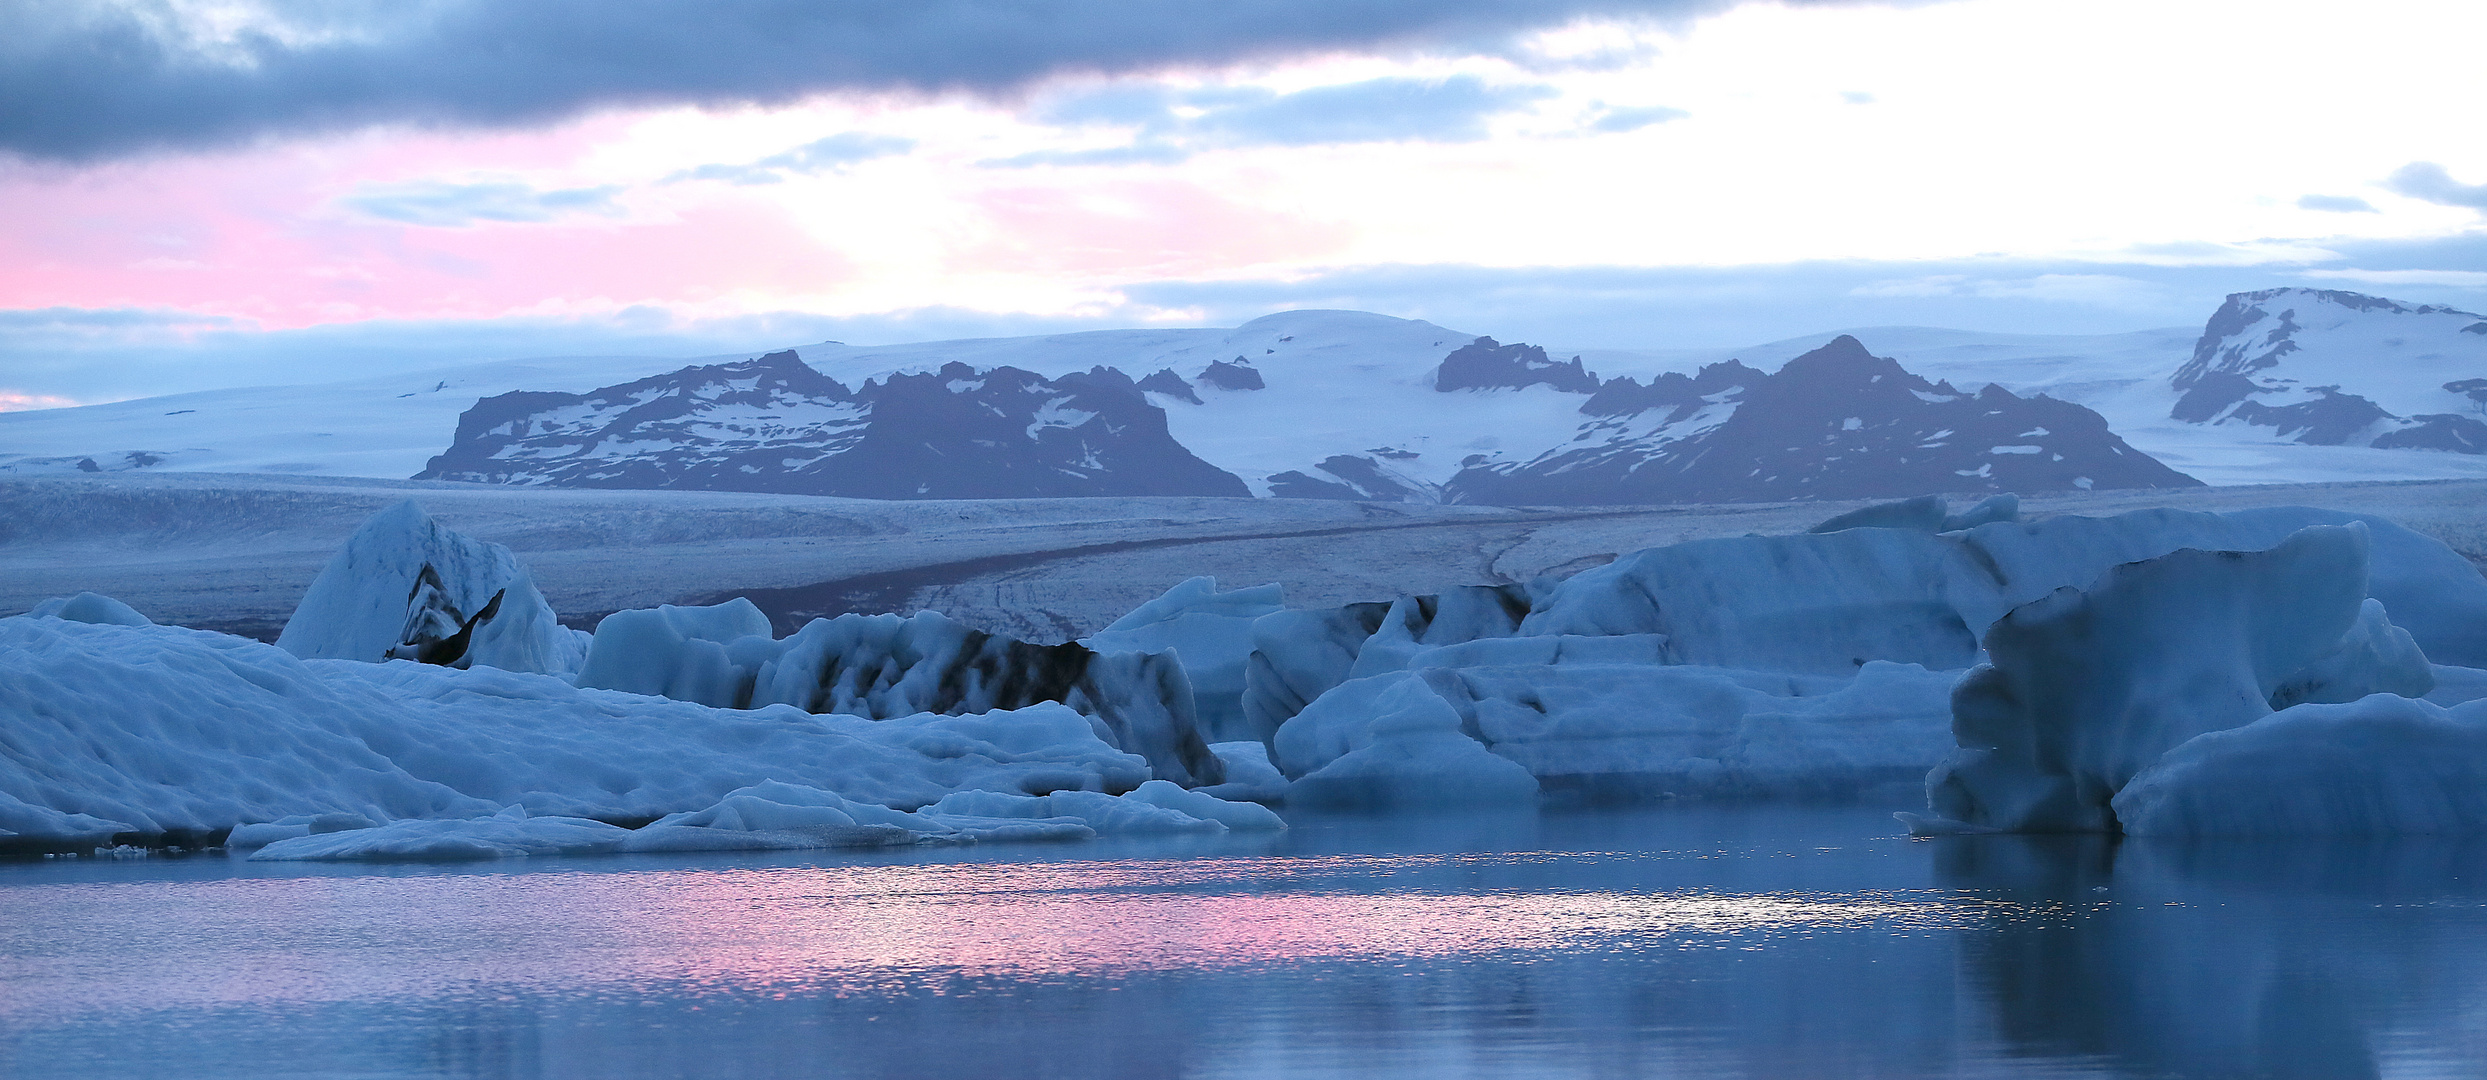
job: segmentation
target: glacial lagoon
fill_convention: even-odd
[[[1883,807],[1689,804],[1422,818],[1295,813],[1285,834],[832,852],[523,859],[431,865],[260,864],[218,856],[54,859],[0,864],[0,1074],[12,1077],[1485,1077],[2456,1077],[2487,1072],[2487,845],[2476,841],[2191,842],[1996,836],[1907,839]]]

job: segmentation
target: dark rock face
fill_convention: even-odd
[[[1161,393],[1197,405],[1202,403],[1191,383],[1184,380],[1171,369],[1166,367],[1134,384],[1140,391]]]
[[[1598,378],[1585,370],[1579,357],[1560,364],[1551,360],[1542,346],[1522,344],[1502,345],[1490,337],[1482,337],[1446,356],[1436,371],[1436,390],[1445,392],[1464,389],[1516,389],[1543,384],[1560,391],[1589,394],[1599,390]]]
[[[2227,416],[2244,423],[2275,428],[2279,437],[2311,445],[2345,445],[2380,422],[2399,420],[2363,396],[2341,393],[2337,386],[2310,388],[2316,399],[2288,406],[2272,407],[2253,400],[2236,401]]]
[[[1164,415],[1125,374],[1104,367],[1051,380],[1008,366],[981,371],[953,362],[934,374],[900,375],[850,391],[785,351],[738,363],[690,368],[584,394],[518,392],[481,400],[462,417],[453,444],[415,478],[580,487],[727,490],[899,499],[1151,495],[1247,496],[1243,482],[1192,455],[1169,435]]]
[[[1268,477],[1271,497],[1329,499],[1378,502],[1432,502],[1435,496],[1428,485],[1391,473],[1371,456],[1335,455],[1323,460],[1314,470],[1316,476],[1303,471],[1288,471]]]
[[[1240,391],[1265,389],[1266,385],[1260,373],[1242,356],[1237,356],[1234,361],[1215,361],[1200,375],[1200,382],[1223,389]]]
[[[1670,375],[1649,386],[1609,384],[1582,409],[1602,410],[1572,442],[1525,462],[1479,462],[1456,475],[1445,488],[1452,501],[1513,505],[1578,505],[1763,501],[1816,498],[1901,498],[1946,491],[2188,487],[2200,484],[2123,443],[2094,411],[2040,395],[2026,400],[1992,385],[1974,395],[1909,374],[1893,360],[1872,356],[1855,338],[1843,336],[1766,376],[1740,364],[1715,365],[1688,379]]]
[[[2487,424],[2475,418],[2456,414],[2422,414],[2407,418],[2413,425],[2378,435],[2370,445],[2388,449],[2426,449],[2468,454],[2487,454]]]

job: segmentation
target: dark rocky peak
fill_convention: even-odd
[[[1849,335],[1840,335],[1824,345],[1790,360],[1778,374],[1778,382],[1797,381],[1818,386],[1879,387],[1889,379],[1932,391],[1932,385],[1906,371],[1893,359],[1873,356],[1859,340]]]
[[[1733,360],[1702,367],[1693,377],[1671,372],[1658,375],[1645,385],[1627,375],[1609,379],[1580,407],[1581,414],[1593,416],[1619,416],[1635,414],[1657,408],[1680,410],[1697,407],[1713,399],[1722,402],[1738,400],[1744,391],[1767,377],[1763,372]]]
[[[1239,355],[1232,361],[1217,361],[1210,364],[1199,377],[1200,383],[1224,389],[1240,391],[1265,389],[1266,385],[1261,374],[1253,367],[1245,357]]]
[[[1134,384],[1139,390],[1164,394],[1197,405],[1202,403],[1192,384],[1180,377],[1170,368],[1164,368]]]
[[[2482,321],[2462,328],[2461,333],[2474,334],[2487,335],[2487,321]]]
[[[1905,370],[1895,359],[1873,356],[1856,338],[1845,335],[1788,362],[1779,372],[1753,385],[1743,400],[1777,415],[1852,416],[1862,411],[1887,413],[1911,411],[1916,405],[1969,397],[1947,384],[1935,384]]]
[[[1543,347],[1518,343],[1503,346],[1490,337],[1481,337],[1446,356],[1437,369],[1436,390],[1445,392],[1464,389],[1517,389],[1542,384],[1564,392],[1593,394],[1600,389],[1599,379],[1585,369],[1579,356],[1565,362],[1551,361]]]

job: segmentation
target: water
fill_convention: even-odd
[[[1301,816],[1285,836],[790,856],[622,857],[417,867],[321,867],[197,858],[0,864],[0,1075],[31,1077],[1457,1077],[2316,1077],[2487,1076],[2487,847],[2475,843],[2165,844],[2058,838],[1903,839],[1879,809],[1689,807],[1413,820]]]

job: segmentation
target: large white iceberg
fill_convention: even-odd
[[[911,616],[850,614],[812,621],[784,639],[772,639],[766,617],[740,597],[723,605],[619,611],[599,622],[578,685],[656,695],[724,708],[788,705],[802,710],[883,719],[926,713],[963,714],[1012,710],[1052,701],[1093,719],[1098,737],[1146,759],[1159,777],[1190,785],[1219,783],[1223,769],[1204,741],[1192,711],[1194,696],[1183,666],[1172,653],[1100,653],[1076,642],[1043,646],[979,631],[930,611]]]
[[[1404,596],[1394,601],[1347,604],[1337,608],[1284,611],[1255,621],[1243,695],[1244,728],[1240,736],[1267,741],[1291,717],[1341,683],[1365,674],[1404,666],[1406,656],[1416,649],[1513,635],[1530,610],[1531,592],[1526,585],[1459,586],[1434,594]],[[1382,649],[1387,655],[1365,659],[1370,649]]]
[[[1592,800],[1662,796],[1836,796],[1916,781],[1950,746],[1948,701],[1955,674],[1874,661],[1850,676],[1816,676],[1664,663],[1666,644],[1660,635],[1486,639],[1418,652],[1407,669],[1350,680],[1282,726],[1274,742],[1277,762],[1297,780],[1296,799],[1305,781],[1376,742],[1393,712],[1410,708],[1411,695],[1429,695],[1465,738],[1527,772],[1546,791]]]
[[[513,671],[565,674],[576,671],[585,652],[586,635],[563,627],[514,555],[504,546],[476,540],[442,527],[410,499],[374,515],[356,530],[306,592],[276,643],[296,657],[376,662],[396,657],[458,667],[482,665]]]
[[[1961,748],[1927,777],[1930,805],[1940,817],[1967,827],[2016,831],[2116,831],[2119,793],[2141,772],[2196,736],[2245,726],[2273,712],[2274,700],[2351,696],[2393,683],[2422,694],[2433,685],[2423,658],[2395,638],[2379,604],[2365,597],[2369,532],[2363,524],[2307,527],[2267,551],[2182,550],[2113,568],[2086,591],[2067,587],[2013,609],[1993,624],[1983,640],[1991,661],[1964,677],[1953,697],[1954,733]]]
[[[1667,660],[1676,663],[1828,675],[1852,674],[1868,661],[1881,660],[1939,669],[1968,667],[1977,652],[1976,636],[1950,601],[1953,543],[1941,536],[1911,529],[1855,528],[1830,533],[1698,540],[1631,553],[1601,567],[1585,570],[1554,587],[1520,627],[1525,635],[1659,634],[1667,637]]]
[[[1176,652],[1193,691],[1195,717],[1204,737],[1214,742],[1254,737],[1245,723],[1242,702],[1245,685],[1245,669],[1253,648],[1253,624],[1262,617],[1285,610],[1280,586],[1273,584],[1220,592],[1213,576],[1188,578],[1080,642],[1100,654]]]
[[[2352,702],[2302,704],[2234,729],[2204,733],[2173,748],[2131,779],[2116,795],[2112,808],[2124,832],[2153,836],[2266,836],[2475,834],[2487,832],[2487,700],[2449,708],[2386,693]]]
[[[634,822],[710,807],[736,789],[772,780],[834,792],[849,800],[911,811],[966,789],[1038,795],[1065,790],[1125,793],[1150,780],[1148,763],[1099,739],[1090,719],[1056,703],[978,715],[925,714],[876,720],[775,706],[748,712],[574,686],[543,675],[393,662],[307,661],[247,639],[174,627],[89,624],[42,617],[0,618],[0,830],[22,842],[102,842],[117,834],[202,839],[244,824],[351,814],[372,821],[482,818],[517,807],[529,815]]]

